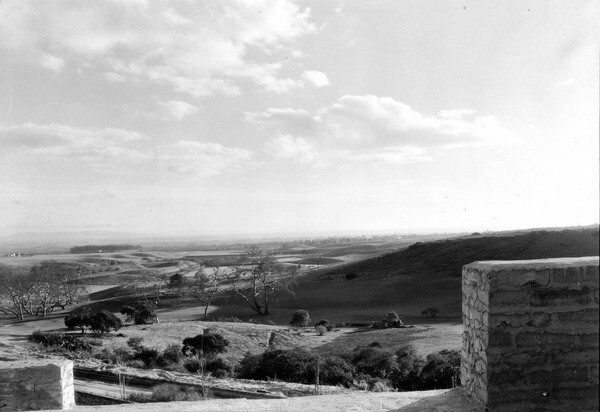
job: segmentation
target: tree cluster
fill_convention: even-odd
[[[95,334],[102,334],[112,330],[116,331],[123,327],[122,321],[111,312],[107,310],[101,310],[92,314],[88,312],[84,312],[76,314],[70,314],[65,317],[64,322],[67,327],[71,329],[80,329],[82,334],[84,334],[86,329],[90,330]]]
[[[0,313],[14,316],[21,321],[26,316],[45,316],[57,309],[64,309],[69,305],[76,304],[84,288],[79,284],[81,269],[80,265],[51,261],[45,261],[33,267],[29,272],[22,273],[6,267],[0,267]]]
[[[126,315],[126,322],[134,322],[136,325],[152,323],[154,322],[158,323],[158,318],[156,312],[156,306],[146,303],[138,306],[135,308],[131,306],[126,305],[122,307],[120,313]]]

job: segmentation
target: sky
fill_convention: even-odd
[[[420,1],[166,0],[1,0],[0,11],[0,235],[22,232],[115,231],[163,235],[294,234],[307,235],[325,233],[479,231],[592,224],[599,221],[599,1]]]

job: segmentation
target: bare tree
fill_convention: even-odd
[[[28,306],[30,295],[31,284],[29,280],[26,276],[20,276],[14,273],[8,268],[4,267],[0,267],[0,312],[7,315],[14,315],[18,320],[23,320],[26,313],[27,313],[26,308]]]
[[[208,310],[213,300],[217,294],[221,292],[222,271],[218,262],[212,262],[210,271],[203,266],[197,271],[194,277],[193,288],[193,292],[195,296],[204,306],[204,320],[208,319]]]
[[[76,303],[84,288],[78,282],[81,270],[80,266],[49,261],[45,261],[40,264],[32,267],[29,273],[16,273],[7,267],[0,270],[0,312],[13,315],[19,319],[23,319],[25,315],[38,316],[44,317],[49,313],[58,308],[64,309],[68,305]]]
[[[246,250],[244,262],[242,266],[237,269],[237,278],[232,281],[232,285],[234,293],[245,301],[256,312],[261,315],[269,315],[270,306],[282,292],[292,292],[295,286],[295,278],[297,267],[288,265],[281,264],[273,257],[266,254],[257,247],[253,246]]]

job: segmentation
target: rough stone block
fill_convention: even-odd
[[[5,362],[0,365],[0,397],[6,410],[28,410],[69,409],[74,406],[73,365],[72,361],[50,360],[28,360],[26,361]]]
[[[598,404],[598,395],[591,396],[592,390],[598,391],[598,257],[521,261],[476,262],[463,268],[463,316],[464,324],[461,379],[465,388],[492,411],[537,410],[586,410]],[[577,395],[568,395],[570,389]]]

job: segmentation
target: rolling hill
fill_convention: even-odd
[[[414,322],[422,321],[421,311],[428,307],[436,307],[440,309],[439,317],[459,321],[461,314],[461,271],[463,265],[480,260],[515,260],[562,257],[595,256],[599,254],[598,228],[591,229],[548,231],[534,231],[522,234],[498,234],[491,236],[474,235],[466,237],[422,243],[416,243],[402,250],[324,271],[303,278],[294,296],[281,301],[277,306],[282,314],[301,308],[309,310],[313,319],[326,318],[334,322],[376,321],[391,310],[395,310],[404,318]]]

